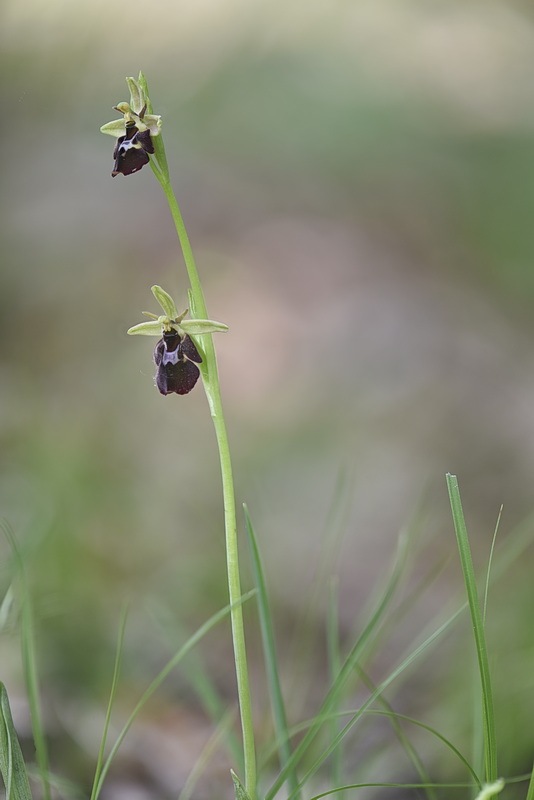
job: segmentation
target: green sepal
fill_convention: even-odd
[[[195,335],[200,335],[218,332],[228,332],[228,326],[223,323],[211,320],[192,319],[190,320],[184,320],[180,322],[179,326],[185,333]]]
[[[163,310],[165,314],[169,319],[174,320],[178,318],[178,313],[173,298],[164,290],[158,285],[153,285],[151,290],[155,298]]]
[[[235,794],[235,800],[250,800],[250,796],[249,796],[240,780],[233,770],[230,770],[232,778],[234,784]]]
[[[25,765],[12,717],[7,693],[4,684],[0,682],[0,770],[6,789],[6,797],[12,800],[32,800],[32,797]]]
[[[181,314],[177,313],[176,305],[172,297],[158,285],[154,285],[150,289],[165,314],[158,316],[150,312],[143,311],[144,316],[149,317],[150,321],[139,323],[129,328],[127,334],[132,335],[162,336],[162,332],[168,332],[174,329],[185,335],[199,336],[217,332],[225,332],[229,329],[226,324],[212,320],[200,319],[183,320],[188,313],[186,308]]]
[[[142,322],[131,327],[127,330],[127,334],[132,335],[161,336],[162,330],[162,325],[160,321],[146,322]]]
[[[141,91],[143,93],[145,102],[147,107],[147,111],[149,115],[152,115],[153,109],[148,90],[147,80],[143,72],[140,70],[137,81]]]
[[[126,81],[130,92],[130,103],[123,101],[117,104],[114,109],[123,115],[122,119],[114,120],[102,126],[99,131],[117,138],[126,134],[126,122],[134,122],[138,130],[143,131],[148,129],[152,137],[156,137],[160,134],[162,123],[161,116],[152,114],[152,107],[146,91],[146,81],[138,81],[132,77],[127,77]]]
[[[125,122],[125,118],[114,120],[105,124],[100,128],[100,132],[114,136],[116,138],[118,138],[125,135],[126,131]]]
[[[126,77],[126,81],[130,92],[130,106],[137,115],[142,111],[144,106],[146,106],[146,102],[144,93],[139,83],[132,77]]]

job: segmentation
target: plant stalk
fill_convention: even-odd
[[[245,787],[250,800],[256,800],[256,760],[243,619],[239,566],[235,496],[229,445],[222,405],[215,350],[211,333],[200,337],[205,356],[202,375],[212,418],[218,447],[221,471],[226,541],[227,575],[229,593],[231,623],[239,703],[243,738]],[[168,169],[162,140],[160,135],[155,142],[156,152],[159,168],[151,161],[152,168],[166,196],[180,243],[191,288],[193,315],[197,318],[209,319],[198,272],[182,215],[168,176]]]

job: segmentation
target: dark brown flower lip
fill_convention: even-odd
[[[181,395],[188,394],[194,387],[201,372],[194,362],[201,363],[202,359],[194,343],[188,335],[181,335],[176,329],[163,334],[162,338],[157,343],[154,352],[154,361],[157,367],[155,378],[156,385],[161,394],[166,395],[173,393]]]

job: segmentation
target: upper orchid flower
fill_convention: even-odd
[[[137,80],[131,77],[126,79],[130,93],[130,102],[121,102],[113,108],[122,114],[122,118],[107,123],[100,128],[101,132],[116,137],[117,141],[113,155],[115,162],[112,176],[119,174],[128,175],[138,171],[149,162],[149,154],[154,154],[154,145],[151,138],[160,135],[162,121],[160,116],[148,113],[146,109],[151,110],[149,98],[146,91],[146,82],[141,72]]]

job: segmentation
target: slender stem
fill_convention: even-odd
[[[206,358],[202,373],[218,446],[221,470],[226,539],[227,570],[233,642],[238,694],[242,727],[245,771],[245,787],[250,800],[256,800],[256,764],[251,702],[246,653],[242,607],[239,602],[241,595],[234,486],[229,445],[222,404],[215,351],[211,333],[200,337]],[[168,170],[161,136],[157,137],[156,154],[160,170],[151,162],[154,173],[166,196],[179,239],[191,287],[194,315],[198,318],[209,318],[199,277],[190,243],[180,209],[168,177]]]
[[[496,782],[498,776],[494,705],[485,632],[482,613],[480,607],[476,579],[467,529],[464,516],[457,477],[447,473],[446,478],[464,581],[468,598],[478,662],[482,693],[482,704],[485,778],[488,783]]]

